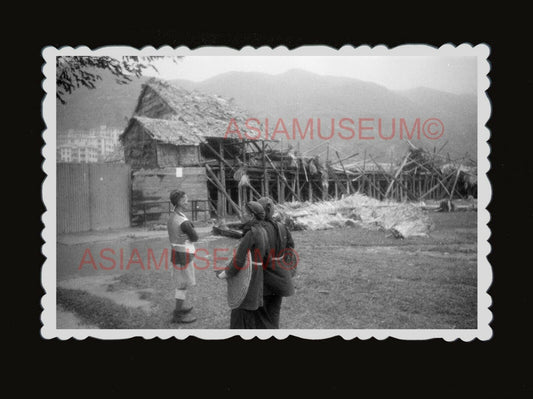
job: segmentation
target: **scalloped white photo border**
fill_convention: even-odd
[[[41,218],[44,224],[42,252],[46,258],[41,272],[42,282],[45,293],[40,301],[43,308],[41,315],[41,336],[46,339],[58,338],[62,340],[73,338],[80,340],[89,337],[104,339],[122,339],[135,337],[168,339],[172,337],[183,339],[193,336],[203,339],[223,339],[238,335],[244,339],[258,338],[265,339],[272,337],[283,339],[291,335],[306,339],[324,339],[337,336],[347,339],[365,339],[374,338],[381,340],[391,337],[404,340],[421,340],[441,338],[447,341],[461,340],[466,341],[477,339],[485,341],[492,337],[492,313],[490,309],[492,299],[488,292],[493,276],[487,257],[491,250],[488,240],[491,234],[488,224],[490,215],[486,208],[490,202],[492,194],[491,186],[487,176],[490,166],[488,158],[490,151],[488,141],[490,133],[486,125],[491,113],[491,105],[486,92],[490,85],[488,74],[490,70],[489,58],[490,48],[485,44],[472,45],[464,42],[458,46],[446,44],[439,48],[422,44],[410,44],[389,48],[383,45],[372,47],[365,45],[357,47],[346,45],[337,50],[326,46],[304,46],[291,50],[284,46],[273,48],[264,46],[256,49],[248,45],[239,50],[226,47],[203,47],[192,49],[184,46],[176,48],[165,46],[159,48],[147,47],[140,49],[124,46],[107,46],[93,50],[86,46],[57,48],[48,46],[41,51],[44,61],[42,69],[44,76],[42,86],[46,94],[42,103],[42,115],[46,125],[43,135],[45,144],[41,152],[44,158],[43,169],[46,175],[42,188],[42,197],[46,209]],[[56,266],[56,247],[57,243],[56,216],[56,56],[103,56],[121,56],[127,55],[148,56],[361,56],[477,56],[477,132],[478,197],[477,234],[477,329],[297,329],[263,330],[195,329],[57,329],[56,324]]]

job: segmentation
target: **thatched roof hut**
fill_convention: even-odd
[[[193,91],[189,91],[158,79],[152,79],[143,86],[134,114],[120,139],[124,146],[125,160],[134,168],[150,168],[174,166],[193,166],[200,165],[204,159],[214,158],[210,150],[206,150],[205,145],[219,149],[218,142],[224,139],[224,146],[229,156],[240,151],[238,144],[240,140],[237,134],[226,134],[238,126],[242,138],[247,132],[250,137],[258,136],[256,132],[248,130],[245,125],[247,115],[230,100],[216,95],[208,95]],[[232,144],[238,146],[232,149]]]

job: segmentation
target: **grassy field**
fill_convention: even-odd
[[[471,329],[477,328],[477,214],[473,212],[450,213],[431,213],[436,228],[429,237],[421,237],[399,240],[382,231],[350,227],[334,230],[293,232],[300,263],[295,283],[296,294],[283,300],[280,327],[290,329]],[[102,328],[187,328],[212,329],[229,328],[229,312],[226,302],[226,282],[216,279],[213,269],[196,270],[197,284],[191,296],[197,322],[191,325],[174,325],[169,322],[173,305],[173,291],[169,271],[145,271],[137,269],[116,276],[112,283],[106,280],[108,295],[100,295],[79,288],[58,288],[58,306],[76,314],[84,323]],[[140,302],[133,306],[115,299],[123,293],[137,295]],[[227,238],[206,241],[207,249],[230,244]]]

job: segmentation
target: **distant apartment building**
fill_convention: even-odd
[[[57,161],[60,162],[87,163],[99,162],[99,154],[97,149],[93,147],[85,147],[67,146],[65,145],[57,148]]]
[[[60,162],[73,162],[73,147],[65,145],[63,145],[57,147],[57,161]]]
[[[116,150],[118,143],[118,138],[122,131],[115,128],[108,128],[104,125],[98,129],[86,130],[77,130],[71,129],[59,133],[57,139],[57,162],[75,162],[86,163],[102,161]]]

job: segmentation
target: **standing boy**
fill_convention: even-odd
[[[175,287],[175,308],[173,314],[172,323],[191,323],[197,320],[190,313],[193,306],[185,306],[184,303],[189,289],[196,285],[194,267],[190,264],[195,252],[194,242],[198,241],[198,236],[193,225],[184,214],[189,199],[184,191],[173,190],[170,195],[171,204],[174,206],[174,210],[170,216],[167,226],[171,248],[172,276]]]

